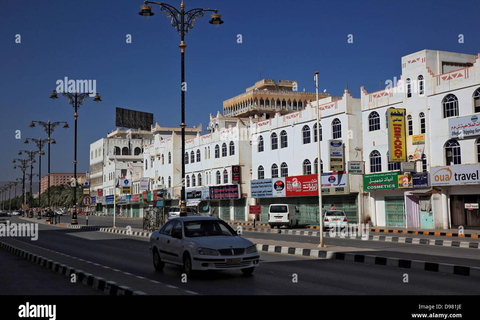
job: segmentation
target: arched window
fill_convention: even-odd
[[[281,148],[285,148],[288,147],[288,139],[287,132],[284,130],[282,130],[280,134],[281,140]]]
[[[128,147],[123,147],[122,150],[122,155],[129,155],[129,151]]]
[[[445,143],[445,153],[446,165],[454,165],[461,164],[461,152],[460,145],[457,140],[453,139],[450,140]]]
[[[121,153],[120,147],[116,146],[114,148],[114,155],[120,155]]]
[[[407,98],[410,98],[412,95],[411,85],[411,81],[408,77],[406,80],[407,91],[406,89],[407,93]]]
[[[199,162],[201,161],[201,153],[199,149],[197,149],[196,154],[196,161]]]
[[[198,180],[197,178],[198,182],[198,186],[202,186],[202,177],[201,173],[198,173]]]
[[[275,150],[278,149],[278,138],[276,133],[272,133],[271,136],[271,150]]]
[[[264,179],[265,175],[264,174],[264,167],[260,165],[257,170],[257,175],[258,179]]]
[[[171,164],[171,159],[172,161],[171,156],[171,152],[168,152],[168,164]]]
[[[281,165],[281,177],[288,177],[288,166],[284,161]]]
[[[187,174],[186,179],[186,187],[190,187],[190,178]]]
[[[319,141],[317,139],[317,124],[316,122],[313,126],[314,139],[314,143],[315,142]],[[323,125],[319,124],[319,131],[320,137],[320,141],[322,141],[322,126]]]
[[[161,165],[164,165],[164,154],[162,154],[161,157]]]
[[[138,147],[137,146],[134,150],[134,155],[140,155],[141,151],[142,150]]]
[[[228,182],[228,171],[225,169],[224,168],[223,175],[223,180],[224,184],[227,184]]]
[[[215,158],[220,158],[220,149],[219,145],[215,145]]]
[[[188,152],[185,152],[184,159],[185,164],[188,164],[189,162],[189,157]]]
[[[302,130],[303,144],[309,144],[311,141],[310,127],[308,125],[304,125],[306,126],[303,126]]]
[[[222,157],[226,157],[227,155],[227,147],[226,143],[223,143],[222,146]]]
[[[317,174],[318,174],[318,167],[317,169],[318,163],[318,158],[316,158],[314,162],[314,173]],[[323,161],[321,161],[320,166],[320,172],[323,173]]]
[[[474,112],[476,113],[480,112],[480,88],[479,88],[474,92],[473,96]]]
[[[192,174],[192,187],[195,187],[196,185],[196,179],[195,174]]]
[[[443,117],[446,118],[456,116],[458,116],[458,100],[456,96],[452,94],[448,94],[442,101],[443,113]]]
[[[422,134],[426,133],[426,122],[425,115],[422,111],[421,113],[419,113],[420,130],[421,135]]]
[[[400,171],[401,167],[401,163],[399,162],[394,162],[388,161],[388,170],[391,171]],[[389,154],[387,151],[387,161],[389,158]]]
[[[171,188],[172,184],[171,182],[171,178],[169,175],[168,180],[168,188]]]
[[[341,121],[337,118],[335,118],[332,122],[332,135],[333,139],[339,139],[342,137],[341,126]]]
[[[271,169],[271,177],[274,178],[278,178],[278,166],[276,164],[272,164]]]
[[[369,157],[370,161],[370,171],[371,173],[380,172],[382,171],[381,164],[381,155],[379,151],[375,150],[371,152]]]
[[[264,141],[263,136],[259,136],[258,139],[258,152],[263,152],[264,150]]]
[[[231,156],[235,154],[235,146],[233,141],[232,140],[229,144],[229,155]]]
[[[409,136],[413,135],[413,120],[411,115],[408,115],[407,118],[408,134]]]
[[[427,159],[425,154],[423,154],[422,157],[422,172],[427,172]]]
[[[216,183],[217,185],[221,184],[221,175],[220,171],[217,171],[216,174]]]
[[[373,131],[380,130],[380,118],[379,114],[375,111],[374,111],[370,113],[368,117],[369,125],[369,131]]]
[[[193,150],[192,150],[190,154],[190,162],[193,163],[195,162],[195,154]]]
[[[303,175],[308,175],[312,173],[311,167],[311,163],[310,160],[306,159],[303,162]]]
[[[417,79],[418,81],[418,92],[419,96],[423,96],[424,94],[424,79],[423,75],[419,75]]]

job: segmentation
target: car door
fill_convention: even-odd
[[[169,262],[173,263],[175,261],[174,257],[174,253],[172,252],[172,248],[170,244],[172,238],[171,233],[176,222],[175,220],[171,220],[165,224],[164,228],[161,229],[159,236],[157,240],[157,246],[160,254],[161,260],[165,262]]]
[[[169,247],[169,251],[171,252],[171,256],[172,262],[180,265],[183,264],[183,225],[182,221],[176,220],[172,230],[170,238],[167,244]]]

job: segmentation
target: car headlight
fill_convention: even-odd
[[[217,256],[219,255],[218,251],[214,249],[204,248],[198,248],[197,251],[200,255],[208,255]]]
[[[257,250],[256,245],[251,245],[253,246],[247,247],[246,251],[246,255],[247,254],[257,253]]]

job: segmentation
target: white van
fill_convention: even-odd
[[[298,209],[295,205],[289,204],[271,204],[269,207],[269,213],[268,222],[271,228],[285,226],[289,227],[289,228],[298,226],[299,218],[300,214]]]

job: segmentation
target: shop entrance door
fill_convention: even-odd
[[[386,226],[401,227],[405,227],[405,212],[404,197],[385,197],[385,210]]]

